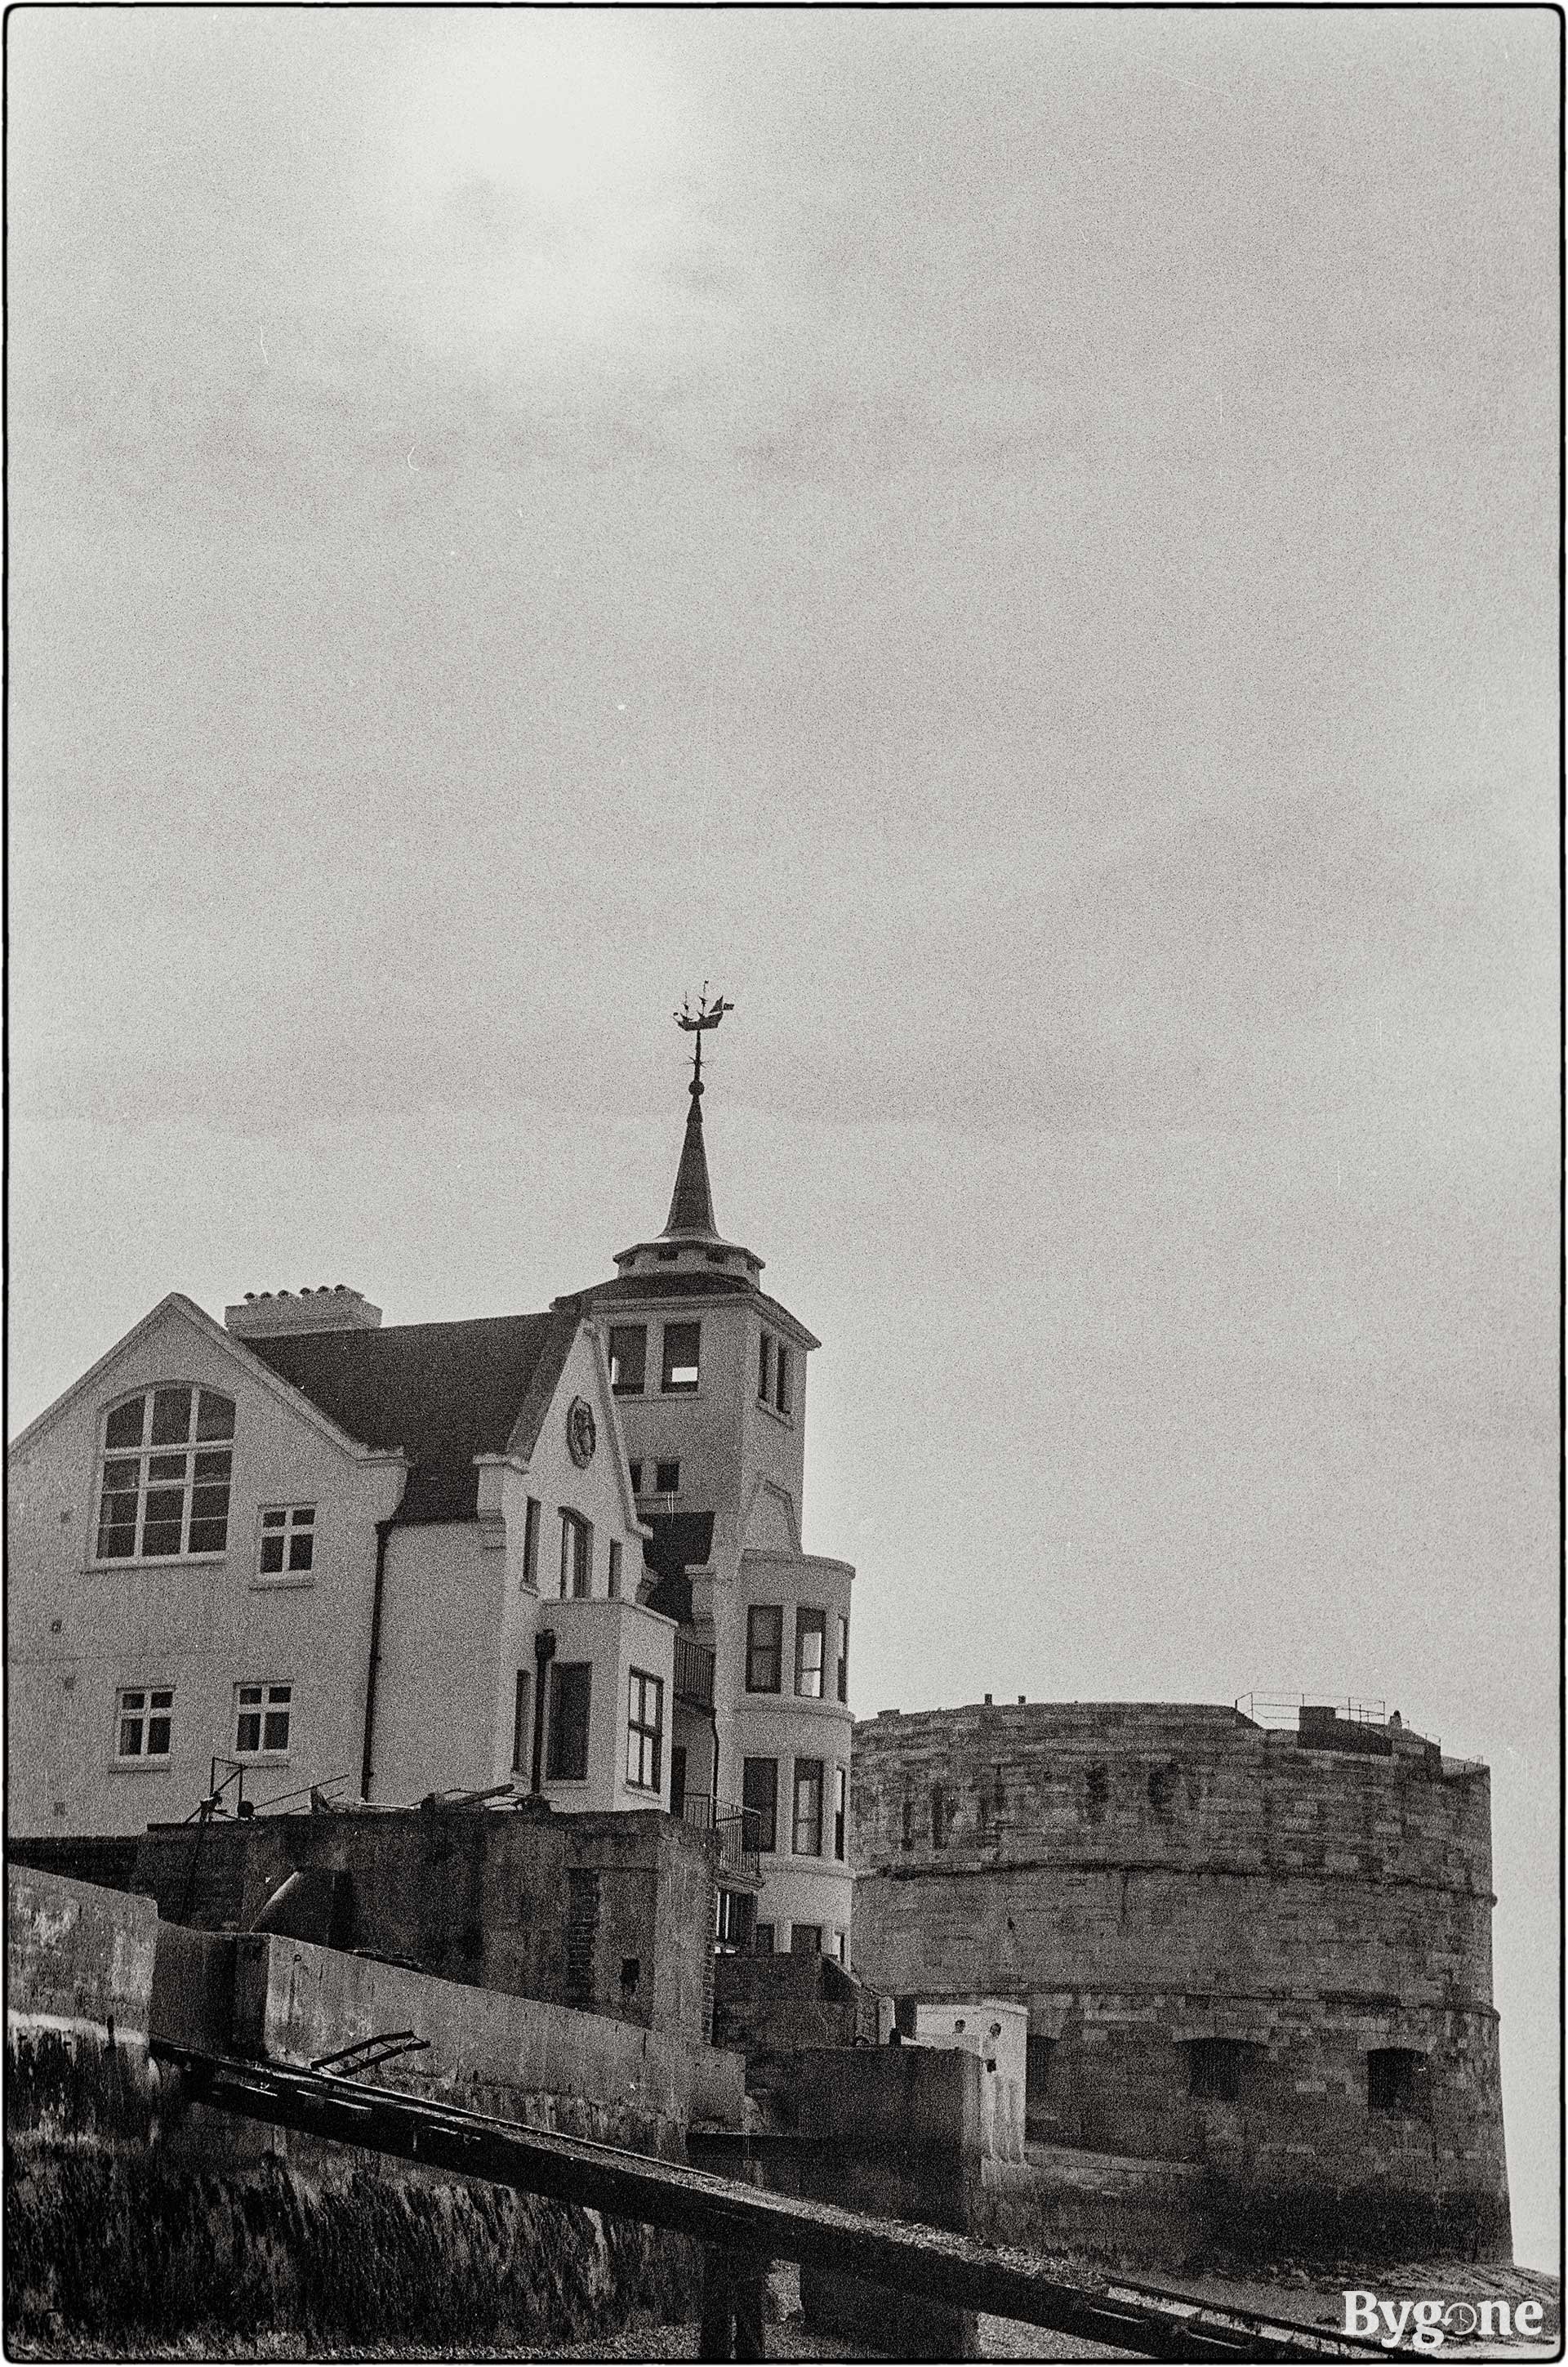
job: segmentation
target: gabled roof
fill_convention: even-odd
[[[525,1459],[531,1451],[577,1331],[575,1313],[558,1312],[257,1339],[251,1351],[351,1435],[369,1445],[403,1448],[412,1467],[395,1518],[400,1523],[457,1521],[478,1516],[477,1455],[511,1454]]]
[[[74,1399],[97,1386],[102,1376],[172,1314],[183,1319],[257,1378],[298,1415],[309,1421],[344,1452],[356,1455],[371,1445],[332,1420],[323,1407],[307,1398],[304,1402],[282,1375],[254,1354],[251,1344],[234,1336],[192,1299],[179,1292],[171,1292],[8,1443],[7,1453],[13,1455],[28,1447]]]

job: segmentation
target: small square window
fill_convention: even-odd
[[[263,1576],[302,1574],[312,1570],[316,1510],[315,1506],[265,1507],[261,1513],[258,1571]]]
[[[117,1756],[122,1761],[166,1760],[171,1756],[174,1692],[172,1688],[138,1688],[120,1691],[117,1700]]]
[[[1430,2116],[1430,2095],[1427,2056],[1422,2052],[1406,2048],[1384,2048],[1368,2052],[1368,2105],[1371,2110],[1423,2117]]]
[[[678,1460],[660,1460],[656,1465],[656,1492],[660,1494],[676,1494],[680,1488],[680,1465]]]
[[[243,1684],[236,1688],[235,1757],[287,1756],[290,1743],[292,1698],[291,1683]]]
[[[1242,2043],[1225,2038],[1210,2038],[1190,2042],[1190,2093],[1197,2099],[1235,2102],[1241,2097],[1247,2050]]]

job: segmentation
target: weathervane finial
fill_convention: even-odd
[[[735,1006],[721,995],[715,998],[711,1005],[708,1001],[708,982],[705,980],[696,1012],[692,1012],[689,996],[683,996],[682,1008],[672,1014],[677,1026],[694,1035],[693,1080],[689,1089],[694,1096],[702,1093],[701,1075],[702,1038],[704,1032],[717,1026],[727,1012]]]

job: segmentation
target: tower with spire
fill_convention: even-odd
[[[694,1042],[685,1120],[667,1221],[661,1231],[616,1253],[615,1277],[582,1296],[603,1334],[639,1516],[646,1529],[643,1601],[677,1622],[671,1807],[696,1821],[715,1818],[734,1836],[743,1829],[759,1848],[760,1889],[731,1861],[721,1880],[720,1942],[850,1956],[852,1878],[849,1859],[851,1566],[802,1549],[807,1361],[820,1343],[792,1312],[761,1287],[763,1259],[717,1229],[704,1131],[703,1044],[734,1006],[705,991],[694,1012],[688,1002],[673,1016]]]

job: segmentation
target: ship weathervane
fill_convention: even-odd
[[[689,996],[683,996],[682,1007],[672,1014],[677,1026],[694,1035],[693,1080],[691,1091],[701,1092],[701,1063],[703,1033],[718,1025],[726,1013],[735,1007],[720,994],[709,1005],[708,984],[705,980],[696,1012],[692,1011]]]

